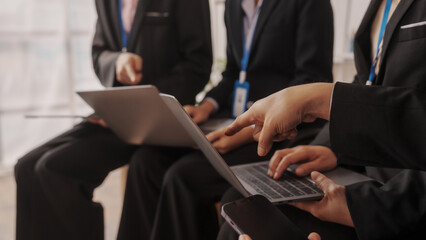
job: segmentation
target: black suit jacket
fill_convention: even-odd
[[[349,163],[355,163],[360,161],[367,166],[389,166],[396,167],[401,166],[401,162],[413,163],[413,159],[407,160],[415,156],[420,157],[419,152],[424,146],[423,141],[407,141],[402,145],[399,138],[401,133],[408,133],[418,136],[421,131],[412,132],[414,126],[418,128],[423,125],[421,112],[418,112],[419,116],[411,115],[414,119],[408,119],[404,114],[409,113],[409,109],[390,112],[388,108],[381,110],[375,108],[378,104],[392,103],[401,101],[403,97],[388,95],[391,98],[379,103],[368,100],[360,93],[346,96],[347,100],[339,98],[344,95],[336,95],[333,101],[333,108],[350,101],[357,101],[362,102],[367,101],[363,109],[371,113],[368,126],[361,124],[359,117],[352,118],[353,114],[346,114],[347,110],[342,112],[332,111],[335,120],[340,116],[346,120],[346,124],[352,126],[345,131],[337,131],[338,127],[343,127],[338,122],[332,119],[331,130],[336,129],[331,134],[331,138],[333,149],[342,156],[360,158],[356,161],[345,161]],[[418,0],[405,0],[400,3],[389,21],[384,37],[383,43],[382,62],[379,73],[373,84],[383,86],[409,88],[419,91],[426,90],[426,1]],[[354,45],[357,74],[354,82],[364,84],[368,78],[371,62],[371,46],[370,39],[371,25],[382,0],[373,0],[369,7],[357,33]],[[345,144],[342,138],[348,139],[351,134],[356,134],[352,144]],[[387,92],[394,93],[389,87],[384,90],[378,90],[383,98]],[[408,28],[401,27],[420,22],[425,22],[425,24]],[[395,121],[400,124],[390,131],[390,121]],[[367,127],[370,131],[368,135],[362,134]],[[386,114],[387,120],[383,121],[381,114]],[[411,168],[419,168],[419,165],[411,165]],[[368,107],[377,112],[368,111]],[[409,94],[413,91],[407,90]],[[420,102],[417,107],[421,107]]]
[[[331,115],[331,141],[333,149],[338,155],[339,163],[355,165],[405,167],[424,169],[419,161],[426,161],[426,155],[423,141],[426,131],[423,127],[426,119],[424,94],[426,79],[426,25],[407,28],[402,26],[426,21],[426,1],[418,0],[402,0],[388,23],[383,41],[382,62],[378,75],[374,81],[374,85],[388,86],[385,88],[358,86],[361,90],[353,91],[354,86],[336,84]],[[401,172],[392,171],[382,186],[374,183],[355,184],[346,188],[346,195],[350,212],[360,239],[408,239],[416,236],[425,223],[426,209],[426,173],[417,171],[406,170]],[[373,0],[370,5],[356,35],[354,46],[357,72],[355,82],[364,84],[368,78],[371,62],[371,44],[370,40],[371,26],[381,2],[380,0]],[[367,168],[371,172],[390,173],[389,170]],[[404,87],[404,89],[391,87]]]
[[[360,85],[337,83],[334,90],[331,117],[332,124],[331,133],[333,149],[341,156],[340,163],[356,165],[394,167],[413,169],[426,170],[426,124],[426,90],[391,87],[371,87]],[[357,124],[347,126],[349,120]],[[369,138],[368,142],[366,143],[362,138]]]
[[[426,149],[424,145],[426,138],[426,90],[389,87],[371,87],[360,85],[337,84],[334,90],[331,117],[332,126],[331,133],[333,149],[340,153],[339,159],[340,163],[356,165],[368,165],[412,168],[426,170]],[[359,238],[364,239],[422,239],[420,236],[426,223],[426,172],[411,170],[404,170],[386,182],[382,185],[375,183],[361,183],[346,187],[346,196],[350,212]],[[357,123],[348,128],[348,119]],[[370,136],[367,145],[361,138]]]
[[[253,102],[289,86],[319,81],[332,82],[333,26],[333,18],[331,6],[329,0],[264,0],[262,6],[253,40],[251,53],[247,71],[247,80],[250,84],[249,101]],[[241,7],[241,0],[227,0],[225,11],[225,22],[227,29],[227,65],[223,75],[223,80],[206,95],[218,101],[219,107],[230,109],[232,104],[234,82],[238,79],[243,48],[243,19],[244,13]]]
[[[183,104],[193,104],[197,93],[201,91],[209,79],[212,61],[209,6],[208,0],[141,0],[138,5],[128,44],[127,50],[138,55],[143,58],[143,78],[140,84],[154,84],[161,92],[173,95]],[[115,79],[115,62],[122,49],[121,34],[117,0],[95,0],[98,18],[92,49],[92,54],[94,69],[102,84],[108,87],[122,85]]]

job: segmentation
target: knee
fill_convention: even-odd
[[[37,177],[43,176],[47,172],[47,168],[46,159],[47,158],[43,157],[38,161],[37,162],[34,168],[34,172]]]
[[[186,155],[175,162],[167,171],[163,179],[163,187],[174,187],[176,186],[182,190],[184,189],[187,191],[195,193],[198,192],[205,192],[206,186],[211,184],[211,175],[209,171],[206,172],[205,163],[209,168],[210,166],[208,162],[204,162],[202,157],[201,159],[198,154]]]
[[[141,170],[145,170],[152,169],[156,164],[156,159],[147,154],[144,153],[140,151],[136,151],[132,156],[129,163],[129,171],[135,170],[137,169]]]
[[[129,166],[128,171],[129,176],[136,176],[139,178],[143,177],[144,178],[150,178],[154,171],[156,163],[155,158],[148,157],[144,157],[143,154],[141,154],[135,153],[131,158],[129,162]]]
[[[37,149],[27,154],[18,160],[14,168],[14,172],[16,181],[18,185],[23,184],[28,184],[33,182],[37,180],[39,176],[44,175],[47,170],[47,164],[50,160],[52,155],[53,150],[43,150]]]
[[[39,178],[43,178],[47,176],[49,172],[51,172],[52,165],[51,162],[54,161],[55,161],[55,154],[52,153],[54,152],[52,149],[51,151],[47,151],[37,162],[35,165],[34,169],[35,175]]]
[[[16,181],[18,185],[22,183],[24,183],[31,180],[34,175],[35,171],[35,165],[38,159],[31,156],[26,155],[18,160],[14,167],[14,172]]]

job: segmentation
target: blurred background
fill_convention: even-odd
[[[78,121],[70,119],[26,119],[25,114],[72,114],[85,115],[92,111],[76,95],[74,91],[101,88],[92,68],[91,55],[91,43],[97,16],[94,1],[82,0],[0,0],[0,202],[0,240],[14,239],[15,197],[15,187],[13,177],[13,166],[19,157],[38,145],[66,130]],[[355,71],[353,65],[352,44],[354,35],[370,0],[332,0],[335,17],[334,80],[339,81],[351,82]],[[104,204],[106,213],[106,238],[114,240],[121,209],[121,195],[120,174],[114,171],[104,184],[94,195]],[[223,21],[224,0],[210,0],[213,44],[215,62],[212,73],[210,86],[221,80],[220,73],[226,63],[225,55],[226,39]]]
[[[6,167],[12,166],[18,157],[25,152],[69,127],[73,124],[73,120],[65,119],[61,120],[31,119],[24,119],[24,114],[54,113],[63,114],[74,114],[83,111],[84,107],[74,94],[75,89],[100,87],[92,70],[90,50],[96,15],[96,10],[92,1],[82,0],[54,0],[19,0],[9,1],[1,0],[0,17],[0,137],[0,164]]]

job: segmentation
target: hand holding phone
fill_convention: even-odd
[[[254,240],[284,240],[288,239],[293,240],[307,240],[307,234],[305,234],[268,200],[264,197],[260,195],[255,195],[253,196],[223,205],[221,213],[225,219],[233,228],[238,234],[247,234]]]

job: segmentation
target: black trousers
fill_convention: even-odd
[[[169,167],[178,159],[186,154],[194,151],[193,149],[183,148],[157,147],[150,147],[142,146],[136,150],[130,161],[121,220],[117,239],[123,240],[140,239],[149,239],[157,208],[164,175]]]
[[[109,172],[127,163],[137,146],[127,145],[119,139],[108,129],[86,122],[82,122],[67,132],[55,138],[30,152],[20,159],[15,167],[15,176],[17,184],[17,217],[16,240],[47,239],[104,239],[103,209],[101,205],[92,201],[93,192],[103,181]]]
[[[175,156],[173,151],[162,150],[161,153],[156,153],[158,158],[149,158],[155,153],[138,150],[133,157],[130,164],[121,222],[118,239],[183,239],[187,240],[194,239],[215,239],[218,232],[218,218],[214,203],[220,201],[222,195],[230,186],[216,171],[200,151],[188,150],[189,152],[185,154],[180,153]],[[257,143],[252,143],[223,155],[226,162],[231,165],[269,160],[273,151],[268,156],[261,158],[257,155]],[[320,128],[313,128],[300,131],[297,139],[274,145],[275,149],[309,143],[316,134]]]
[[[331,240],[339,240],[346,239],[344,240],[358,239],[354,228],[348,227],[343,225],[327,222],[322,221],[314,217],[309,213],[298,209],[289,205],[283,204],[276,207],[289,218],[300,230],[306,234],[306,238],[311,232],[315,232],[319,233],[322,239]],[[238,235],[226,221],[222,217],[222,224],[218,235],[217,240],[234,240],[238,239]],[[235,189],[231,187],[224,195],[221,202],[223,204],[237,200],[244,197]],[[251,219],[254,221],[261,221],[261,219]],[[285,228],[288,226],[279,226]],[[263,218],[267,218],[266,214]]]

